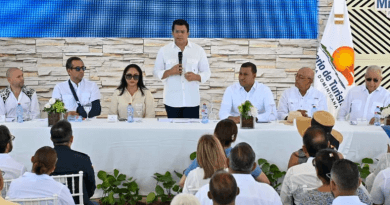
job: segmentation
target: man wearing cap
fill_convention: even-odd
[[[346,96],[345,100],[342,104],[340,109],[338,113],[337,119],[341,121],[350,120],[355,121],[359,118],[365,119],[371,123],[369,124],[374,124],[374,118],[375,110],[377,106],[382,107],[387,107],[390,103],[390,92],[381,86],[380,85],[382,81],[382,72],[380,66],[373,65],[368,67],[365,76],[365,84],[363,85],[357,86],[351,89]]]
[[[312,69],[307,67],[302,67],[297,73],[295,79],[295,86],[285,90],[279,100],[278,109],[278,120],[286,120],[290,112],[294,111],[298,111],[305,117],[312,116],[311,109],[312,111],[313,106],[316,106],[317,111],[322,110],[327,111],[327,103],[325,95],[319,91],[315,88],[311,86],[313,82],[314,77],[314,73]]]
[[[240,113],[237,107],[246,101],[250,101],[253,106],[257,108],[258,113],[257,117],[258,121],[266,122],[270,120],[275,120],[277,115],[275,103],[272,92],[269,87],[261,83],[255,81],[257,70],[256,65],[250,62],[245,62],[247,63],[242,64],[239,72],[239,82],[232,85],[227,88],[224,93],[219,114],[220,119],[230,119],[237,123],[240,123]],[[272,111],[274,115],[271,116]]]
[[[83,107],[84,106],[89,103],[91,103],[92,107],[88,115],[89,119],[90,118],[100,115],[101,111],[100,98],[100,92],[98,86],[93,82],[84,79],[84,72],[86,69],[83,62],[80,58],[76,57],[72,57],[67,60],[66,65],[66,69],[70,78],[70,79],[64,82],[60,83],[55,86],[52,94],[52,98],[59,99],[63,101],[67,110],[69,115],[80,115],[84,118],[87,118],[87,114]]]
[[[24,80],[23,73],[19,68],[9,68],[6,73],[7,81],[9,82],[9,86],[0,91],[0,98],[1,96],[0,105],[0,115],[6,115],[7,118],[16,118],[16,109],[19,103],[20,103],[23,109],[23,112],[29,115],[28,117],[34,119],[40,117],[39,105],[36,92],[34,89],[26,87],[24,84]]]

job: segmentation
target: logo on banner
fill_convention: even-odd
[[[376,10],[380,11],[384,11],[389,19],[390,17],[390,0],[375,0],[375,6]]]

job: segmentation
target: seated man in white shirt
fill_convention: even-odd
[[[219,114],[220,119],[224,119],[228,118],[232,120],[237,123],[240,123],[240,114],[238,108],[238,106],[248,100],[252,103],[253,106],[257,108],[258,112],[257,120],[264,122],[271,120],[275,120],[277,115],[275,103],[272,92],[271,92],[270,88],[263,84],[255,81],[257,70],[256,65],[250,62],[242,64],[239,73],[239,82],[232,85],[228,87],[224,93]],[[274,116],[270,116],[271,112],[273,112]]]
[[[235,204],[267,205],[282,205],[281,200],[279,196],[275,190],[269,185],[265,183],[259,183],[252,177],[251,172],[257,167],[255,160],[256,157],[254,152],[250,145],[244,142],[238,144],[232,149],[230,154],[227,160],[229,167],[229,171],[234,177],[236,181],[237,185],[240,189],[239,195],[235,198]],[[208,197],[209,189],[209,184],[207,184],[197,191],[196,197],[198,198],[202,205],[212,205],[213,201]]]
[[[84,72],[86,69],[83,62],[80,58],[76,57],[72,57],[67,60],[66,65],[66,69],[70,78],[70,79],[64,82],[57,84],[54,89],[52,94],[52,98],[59,99],[63,101],[67,110],[69,115],[80,115],[84,118],[87,118],[87,112],[85,111],[83,106],[91,102],[92,107],[88,115],[89,119],[90,118],[100,115],[101,111],[100,98],[100,92],[98,86],[93,82],[84,79]]]
[[[356,194],[356,192],[361,183],[359,171],[357,165],[353,162],[346,159],[342,159],[337,161],[333,165],[330,173],[331,177],[330,186],[331,191],[335,198],[333,201],[332,205],[355,205],[353,204],[359,205],[363,205],[359,198]]]
[[[382,78],[382,72],[380,66],[368,66],[365,76],[365,84],[351,88],[342,104],[338,113],[337,119],[343,121],[349,118],[349,120],[355,121],[359,118],[365,119],[372,124],[374,123],[374,116],[375,110],[377,106],[382,107],[388,106],[390,103],[390,92],[381,86]]]
[[[209,187],[210,191],[208,193],[208,197],[212,200],[214,205],[235,205],[235,200],[237,195],[239,195],[240,190],[233,175],[223,170],[221,170],[214,173],[210,181]]]
[[[387,168],[387,169],[380,171],[376,177],[373,184],[371,191],[371,197],[374,205],[375,204],[382,204],[389,205],[390,203],[390,168]]]
[[[295,86],[285,90],[279,100],[278,109],[278,120],[287,120],[288,115],[292,111],[299,111],[305,117],[312,116],[311,109],[312,111],[313,106],[316,106],[317,111],[322,110],[327,111],[327,103],[325,95],[315,88],[311,86],[313,82],[314,77],[314,73],[312,69],[307,67],[302,67],[297,73],[295,79]]]
[[[35,90],[27,87],[24,84],[24,80],[23,73],[20,69],[16,68],[9,68],[6,73],[7,81],[9,82],[9,86],[5,88],[0,91],[0,115],[6,115],[7,118],[17,118],[16,114],[17,110],[16,109],[19,103],[20,103],[23,109],[24,115],[24,119],[30,118],[31,119],[40,118],[39,104],[37,99],[37,95]]]
[[[329,142],[326,136],[326,134],[323,128],[319,126],[312,126],[307,129],[303,137],[303,144],[304,144],[302,148],[308,158],[307,162],[289,168],[284,178],[281,190],[280,196],[284,205],[300,204],[303,192],[304,194],[305,188],[309,189],[313,189],[318,187],[322,185],[322,182],[318,179],[315,167],[311,164],[317,152],[321,150],[329,147]]]
[[[26,169],[24,165],[14,160],[9,154],[12,150],[13,146],[12,142],[15,138],[10,132],[8,128],[4,125],[0,125],[0,168],[3,172],[3,175],[4,179],[15,179],[23,175],[26,171]]]

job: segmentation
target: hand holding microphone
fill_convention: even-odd
[[[179,66],[180,76],[182,73],[182,61],[183,53],[182,52],[178,52]]]

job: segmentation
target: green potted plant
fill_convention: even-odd
[[[253,106],[251,102],[247,100],[239,106],[238,107],[240,114],[240,127],[246,129],[253,129],[254,127],[256,118],[258,113],[257,108]]]
[[[48,125],[49,127],[52,126],[62,119],[63,119],[63,114],[66,113],[65,105],[64,104],[61,100],[57,99],[51,98],[47,104],[44,107],[43,111],[48,113]]]

